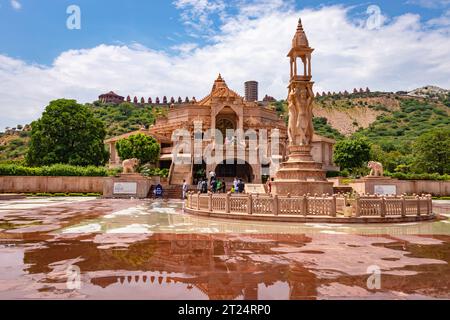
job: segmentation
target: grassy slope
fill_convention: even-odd
[[[148,126],[154,123],[159,116],[167,114],[167,108],[158,107],[154,107],[150,105],[136,106],[132,104],[125,103],[118,106],[116,105],[107,105],[96,103],[91,106],[95,116],[104,121],[107,129],[107,138],[123,134],[135,130],[137,130],[144,126]]]

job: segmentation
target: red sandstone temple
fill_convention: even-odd
[[[280,134],[279,155],[275,155],[282,162],[287,158],[287,130],[286,123],[268,103],[250,102],[228,87],[224,79],[219,75],[215,81],[209,94],[198,102],[194,98],[188,103],[176,103],[170,105],[167,116],[159,118],[150,128],[128,133],[105,141],[110,153],[110,166],[116,167],[121,165],[121,160],[117,154],[116,143],[122,139],[138,133],[143,133],[153,137],[161,144],[161,155],[158,167],[170,169],[169,183],[174,185],[181,184],[185,179],[188,183],[192,183],[196,172],[203,170],[207,172],[215,171],[219,178],[232,181],[235,176],[243,178],[246,182],[255,183],[262,183],[263,176],[267,176],[268,167],[260,163],[254,164],[238,164],[239,160],[249,159],[249,146],[246,147],[245,159],[237,159],[236,154],[233,161],[225,161],[221,163],[204,164],[200,165],[194,164],[194,154],[187,154],[191,159],[190,164],[176,164],[172,162],[174,144],[172,140],[172,133],[177,129],[185,129],[190,132],[193,140],[194,122],[202,121],[202,132],[211,129],[217,129],[224,133],[229,129],[246,131],[251,129],[258,133],[262,129],[267,129],[269,136],[269,146],[270,142],[270,132],[275,129],[279,130]],[[335,140],[314,134],[312,152],[314,161],[321,164],[324,170],[335,171],[339,169],[333,164],[333,149]]]

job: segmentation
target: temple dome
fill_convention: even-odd
[[[297,31],[293,39],[292,46],[294,48],[300,48],[309,47],[309,42],[303,28],[301,19],[299,19],[298,28],[297,26]]]
[[[220,88],[227,88],[227,84],[226,83],[222,77],[220,73],[217,79],[215,81],[213,85],[212,92],[213,92]]]
[[[218,77],[215,81],[212,88],[211,93],[200,101],[197,103],[200,105],[209,105],[211,102],[212,98],[216,98],[237,99],[241,99],[242,101],[242,97],[234,91],[230,89],[229,88],[226,83],[224,79],[222,77],[220,73]]]

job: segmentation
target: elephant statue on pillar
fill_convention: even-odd
[[[383,165],[379,162],[371,161],[368,164],[368,168],[372,169],[371,170],[369,176],[370,177],[383,177],[384,175]]]

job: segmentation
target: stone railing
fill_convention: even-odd
[[[346,201],[353,202],[354,212],[356,217],[364,217],[377,216],[381,217],[394,216],[399,216],[403,217],[410,216],[432,215],[432,199],[431,195],[414,196],[410,197],[404,196],[379,196],[375,195],[373,196],[357,196],[354,201],[348,200]]]
[[[239,195],[231,194],[204,194],[189,192],[184,208],[191,212],[198,212],[220,214],[264,216],[271,217],[329,217],[334,218],[339,217],[347,211],[346,218],[387,218],[392,217],[399,218],[411,216],[433,216],[431,196],[397,197],[391,196],[387,197],[375,196],[359,196],[352,198],[341,195],[306,196],[300,197],[269,195],[243,194]]]
[[[314,216],[336,216],[336,206],[337,196],[313,197],[306,196],[302,197],[284,197],[265,195],[260,195],[246,194],[242,195],[222,194],[202,194],[189,192],[186,202],[186,208],[199,211],[240,214],[257,215],[291,215]]]

